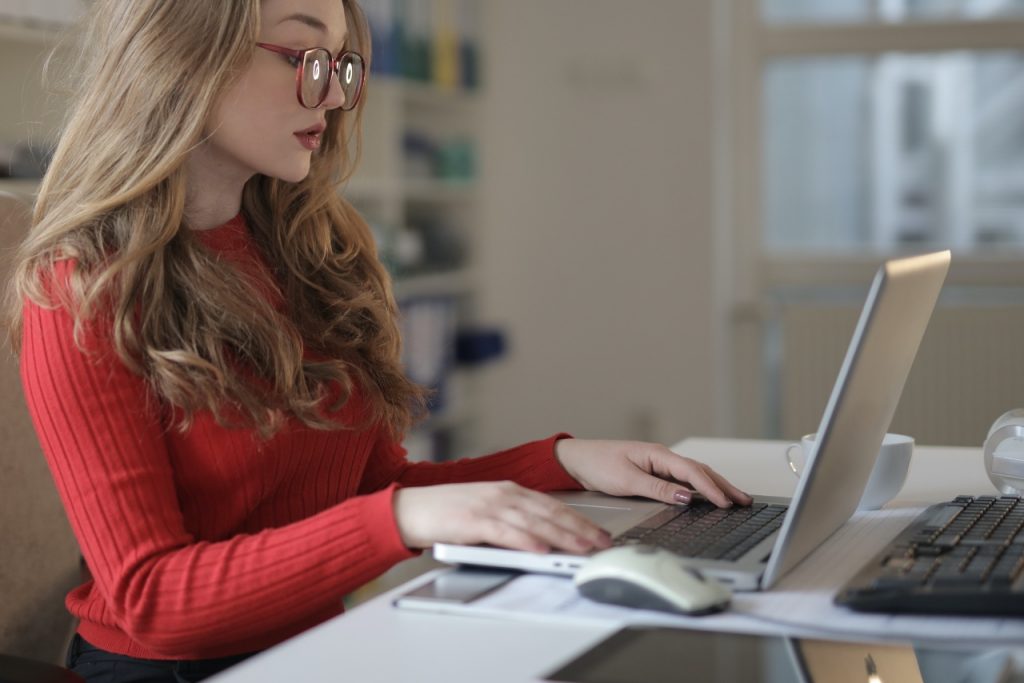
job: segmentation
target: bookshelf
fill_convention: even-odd
[[[478,89],[465,87],[463,80],[436,80],[428,71],[415,74],[373,72],[370,76],[364,122],[362,156],[359,170],[341,191],[373,225],[383,258],[394,274],[395,292],[407,319],[417,318],[415,329],[405,329],[407,355],[430,353],[444,355],[435,365],[440,376],[415,378],[425,384],[438,387],[442,400],[407,442],[411,458],[434,459],[443,454],[474,453],[472,399],[475,371],[455,367],[454,338],[456,329],[472,321],[477,275],[473,267],[473,238],[478,217],[479,185],[476,172]],[[50,105],[38,79],[26,76],[38,71],[47,52],[56,44],[66,23],[52,6],[49,15],[0,15],[0,42],[6,50],[0,68],[0,86],[18,90],[27,100],[0,106],[0,149],[25,141],[48,142],[56,133],[56,120],[43,127],[27,128],[25,108]],[[38,187],[38,179],[0,178],[0,192],[13,194],[30,202]],[[443,322],[421,322],[422,314],[409,312],[427,306],[443,309]],[[75,4],[77,0],[56,0],[52,5]],[[78,14],[69,10],[67,21]],[[437,0],[439,7],[449,0]]]
[[[473,400],[476,371],[455,365],[454,338],[457,329],[471,322],[478,274],[473,266],[474,240],[478,218],[479,183],[475,163],[479,93],[414,81],[399,76],[375,73],[370,75],[364,118],[361,165],[342,192],[369,221],[377,236],[383,260],[393,272],[396,297],[403,312],[403,331],[407,367],[416,381],[439,389],[431,417],[410,434],[406,444],[412,459],[430,459],[475,452]]]

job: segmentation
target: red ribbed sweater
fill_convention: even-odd
[[[85,345],[97,355],[82,353],[73,341],[73,321],[65,308],[53,310],[26,303],[21,368],[26,398],[47,461],[93,579],[73,590],[67,597],[68,610],[80,620],[79,633],[102,649],[138,657],[161,659],[194,659],[224,656],[264,649],[342,612],[342,596],[414,554],[401,543],[391,503],[395,487],[507,479],[541,491],[580,487],[553,458],[554,437],[481,458],[445,463],[408,463],[404,449],[382,430],[314,431],[295,421],[264,442],[251,430],[221,428],[209,413],[199,413],[186,434],[168,424],[167,412],[141,379],[121,363],[102,335],[88,334]],[[205,244],[235,262],[265,267],[240,217],[201,235]],[[341,412],[343,416],[357,416],[364,407],[356,391]]]

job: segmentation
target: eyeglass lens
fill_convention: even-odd
[[[320,105],[326,97],[331,83],[331,75],[330,71],[331,55],[327,50],[315,49],[307,52],[303,66],[303,76],[301,88],[302,105],[312,108]],[[338,74],[345,101],[341,109],[348,110],[355,106],[360,93],[363,65],[357,54],[347,53],[340,58],[338,65]]]

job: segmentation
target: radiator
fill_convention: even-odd
[[[939,303],[920,348],[889,431],[912,435],[921,444],[981,446],[991,423],[1007,409],[1024,406],[1024,304],[1008,303],[993,305]],[[776,308],[777,352],[767,360],[770,375],[768,401],[775,392],[778,402],[768,409],[778,424],[778,435],[788,439],[816,431],[860,312],[860,300],[855,304],[785,303]]]

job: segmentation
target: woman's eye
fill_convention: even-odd
[[[289,55],[284,55],[284,57],[289,64],[294,68],[296,68],[299,66],[300,62],[299,58]]]

